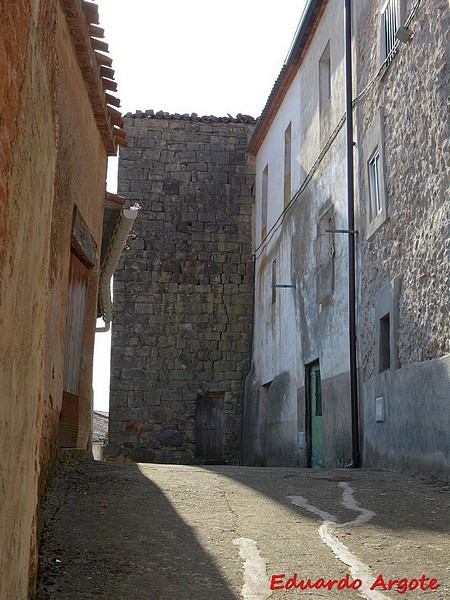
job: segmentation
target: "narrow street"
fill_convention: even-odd
[[[182,600],[231,599],[256,600],[294,598],[366,598],[372,600],[403,597],[439,600],[450,597],[449,547],[450,517],[449,487],[390,472],[357,470],[326,470],[213,466],[208,467],[147,464],[91,463],[86,461],[67,465],[54,480],[44,505],[44,525],[41,547],[41,568],[37,600]]]

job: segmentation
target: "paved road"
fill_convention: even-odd
[[[379,600],[399,597],[435,600],[450,599],[450,505],[449,488],[389,472],[357,470],[312,470],[276,468],[208,467],[143,464],[83,463],[66,467],[55,480],[44,508],[47,524],[44,531],[41,555],[42,569],[37,600],[239,600],[314,598]]]

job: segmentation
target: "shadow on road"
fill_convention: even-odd
[[[234,594],[209,555],[199,543],[193,529],[182,520],[158,486],[142,474],[137,464],[89,463],[58,475],[54,480],[44,508],[44,515],[47,525],[43,532],[40,556],[40,573],[37,600],[92,600],[96,598],[112,600],[183,600],[219,598],[225,600],[235,600],[240,597]]]
[[[342,506],[342,492],[338,482],[346,482],[354,489],[356,502],[364,508],[375,513],[370,525],[392,531],[411,530],[433,531],[441,533],[450,533],[449,485],[426,482],[417,477],[405,475],[390,471],[359,469],[298,469],[290,468],[214,466],[209,465],[201,467],[220,476],[229,478],[242,485],[247,486],[275,501],[284,505],[295,514],[299,515],[299,509],[291,504],[288,496],[302,495],[312,504],[337,516],[340,523],[355,518],[355,513]],[[303,511],[303,518],[314,518]],[[278,483],[274,485],[275,477]]]

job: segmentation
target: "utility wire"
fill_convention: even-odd
[[[346,113],[344,113],[340,120],[327,141],[309,172],[298,190],[286,206],[269,231],[255,250],[254,255],[254,261],[258,260],[273,237],[283,223],[287,214],[293,207],[312,179],[324,157],[330,148],[346,121]],[[397,54],[400,44],[398,39],[393,46],[374,76],[357,96],[352,100],[352,108],[354,108],[357,102],[363,98],[396,54]],[[404,26],[408,28],[414,17],[422,0],[417,0],[406,20]]]

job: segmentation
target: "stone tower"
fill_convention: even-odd
[[[147,111],[125,116],[125,127],[129,144],[120,153],[118,193],[141,208],[133,236],[115,275],[110,411],[109,455],[135,461],[178,463],[213,462],[237,462],[239,455],[244,380],[249,368],[252,327],[253,269],[252,250],[252,224],[254,169],[246,157],[246,149],[256,121],[246,116],[216,118]]]

